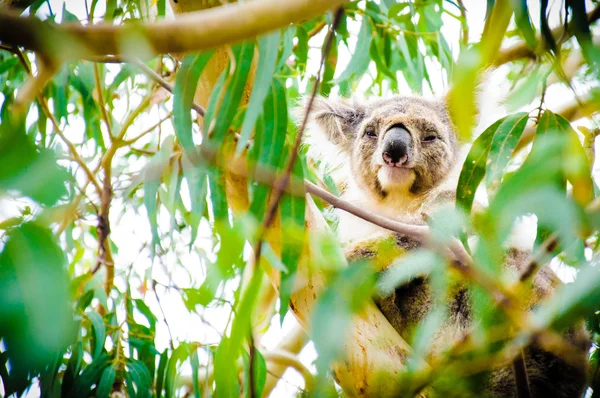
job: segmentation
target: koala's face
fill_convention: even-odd
[[[403,97],[398,96],[385,99],[375,99],[363,104],[340,102],[320,99],[315,110],[315,117],[331,141],[340,146],[349,153],[353,175],[358,184],[372,194],[382,199],[395,194],[404,194],[421,195],[432,189],[446,177],[452,168],[458,149],[455,132],[452,126],[444,104],[439,101],[431,101],[416,97]]]

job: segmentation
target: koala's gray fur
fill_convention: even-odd
[[[454,185],[443,187],[459,158],[459,143],[445,105],[442,101],[428,100],[418,97],[394,96],[389,98],[377,98],[366,101],[316,98],[312,110],[312,130],[319,130],[349,158],[350,177],[344,183],[343,197],[371,211],[406,222],[425,224],[427,218],[437,206],[454,202]],[[534,344],[526,350],[526,363],[532,394],[537,397],[582,397],[586,381],[587,354],[590,342],[583,325],[577,325],[564,332],[567,339],[577,347],[581,366],[574,366]],[[409,283],[397,287],[392,295],[378,300],[378,305],[388,320],[403,338],[409,339],[415,327],[424,319],[432,305],[429,282],[426,277],[417,277]],[[377,257],[374,242],[393,237],[399,249],[410,250],[418,248],[420,243],[411,238],[384,231],[346,214],[340,213],[339,233],[342,241],[347,244],[346,253],[349,260]],[[450,346],[467,333],[474,321],[472,314],[468,288],[459,283],[448,300],[448,318],[432,343],[434,356]],[[389,127],[401,125],[412,135],[408,166],[398,170],[386,166],[382,160],[382,142]],[[516,396],[515,382],[511,367],[507,365],[491,372],[483,379],[478,394],[493,397]],[[533,296],[530,308],[543,298],[552,294],[560,281],[550,269],[544,267],[533,280]],[[526,265],[529,253],[516,249],[508,249],[504,267],[518,271]],[[377,262],[390,265],[394,259]]]

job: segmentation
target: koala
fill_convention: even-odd
[[[432,100],[414,96],[394,96],[364,100],[315,98],[311,112],[310,136],[321,135],[342,154],[347,173],[340,184],[342,198],[374,213],[411,224],[426,224],[428,217],[440,206],[455,203],[456,172],[460,164],[460,146],[445,103],[441,100]],[[564,336],[578,349],[577,356],[582,365],[575,366],[533,344],[526,351],[525,359],[532,396],[574,397],[582,396],[586,385],[587,354],[591,343],[583,325],[577,325],[566,331]],[[379,258],[378,242],[391,240],[400,253],[418,248],[421,244],[413,238],[390,232],[347,213],[339,211],[338,235],[344,246],[349,262],[362,259],[372,259],[381,272],[388,268],[395,258]],[[410,341],[411,334],[432,308],[432,297],[427,276],[422,276],[396,288],[392,295],[375,300],[382,312],[401,336]],[[471,308],[470,289],[459,281],[451,290],[447,303],[448,317],[432,342],[432,356],[440,354],[466,335],[475,321]],[[517,396],[512,367],[508,364],[479,377],[474,392],[478,396],[501,397]],[[533,308],[538,301],[552,294],[561,280],[546,266],[533,279],[533,299],[528,309]],[[530,253],[516,248],[508,248],[504,267],[519,273],[527,264]]]

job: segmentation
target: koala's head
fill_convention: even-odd
[[[445,104],[441,101],[428,100],[417,97],[394,96],[389,98],[376,98],[364,102],[316,98],[311,112],[312,118],[330,141],[349,155],[352,174],[358,185],[379,199],[397,195],[411,195],[418,196],[426,193],[438,185],[450,173],[458,153],[456,134],[449,117]]]

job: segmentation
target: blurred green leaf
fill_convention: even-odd
[[[57,354],[62,352],[75,341],[75,325],[69,299],[68,278],[66,271],[66,260],[51,231],[32,222],[25,223],[9,232],[0,257],[0,334],[5,348],[8,352],[12,374],[25,374],[39,370],[53,362]]]
[[[375,286],[375,277],[372,269],[366,263],[354,263],[341,271],[329,282],[326,289],[318,298],[317,302],[312,314],[311,325],[311,333],[318,356],[316,366],[319,373],[319,389],[323,388],[324,378],[332,361],[339,359],[344,352],[344,346],[350,334],[353,314],[360,310],[371,297]]]
[[[67,194],[65,183],[70,177],[67,171],[58,165],[56,156],[53,151],[44,149],[37,149],[25,132],[25,125],[9,116],[3,117],[0,127],[0,191],[16,190],[25,196],[29,197],[43,205],[52,205]],[[5,101],[4,110],[8,113],[9,101]]]
[[[557,291],[547,302],[540,304],[534,313],[533,318],[533,325],[538,328],[545,328],[551,326],[558,330],[562,330],[578,320],[595,312],[600,305],[600,289],[597,288],[600,283],[600,273],[597,263],[593,262],[580,270],[574,283],[561,285]]]

